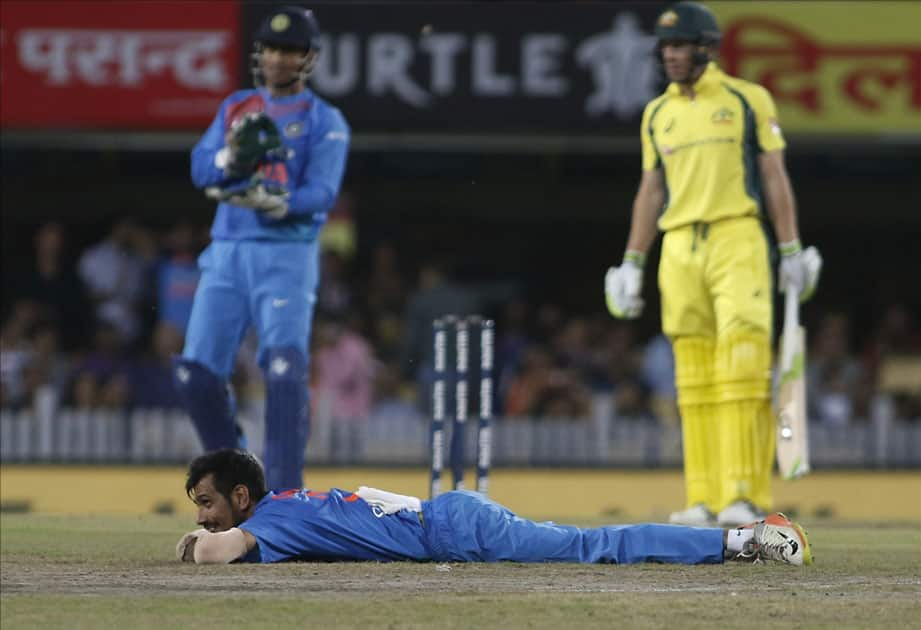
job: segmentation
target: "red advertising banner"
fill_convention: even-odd
[[[238,4],[234,2],[159,2],[51,1],[0,3],[0,60],[0,124],[5,128],[36,129],[59,128],[200,128],[210,121],[223,97],[239,86]]]

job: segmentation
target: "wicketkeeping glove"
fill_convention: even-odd
[[[213,199],[229,203],[236,206],[249,208],[263,215],[276,220],[284,218],[288,212],[288,200],[291,194],[283,186],[264,179],[261,174],[257,173],[249,178],[238,181],[223,187],[212,186],[205,189],[206,195]]]
[[[643,280],[643,266],[645,262],[645,255],[639,252],[629,251],[625,253],[622,266],[609,268],[605,277],[605,294],[607,307],[612,316],[621,319],[633,319],[639,317],[643,310],[644,302],[641,296]]]
[[[282,144],[281,136],[273,120],[262,112],[250,112],[234,120],[231,126],[227,143],[228,152],[224,169],[229,178],[247,177],[255,171],[260,163],[284,158],[286,151]]]
[[[778,276],[778,282],[780,290],[785,293],[789,290],[795,290],[799,295],[800,302],[804,302],[810,298],[814,292],[818,283],[823,263],[821,256],[815,247],[809,247],[804,250],[798,239],[787,243],[780,243],[781,261]]]

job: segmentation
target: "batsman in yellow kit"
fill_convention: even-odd
[[[641,294],[645,257],[659,231],[664,233],[658,274],[663,332],[670,338],[675,356],[677,393],[682,425],[687,507],[671,515],[671,522],[692,525],[737,525],[759,519],[772,505],[771,478],[775,444],[775,426],[771,402],[773,278],[766,219],[770,219],[782,254],[778,278],[780,291],[797,291],[803,301],[815,290],[822,262],[816,248],[803,249],[799,240],[795,202],[783,159],[784,142],[772,97],[762,86],[724,74],[713,60],[721,38],[717,21],[707,7],[693,2],[679,2],[662,13],[655,26],[659,54],[670,83],[664,93],[647,104],[642,120],[642,179],[633,204],[631,228],[622,265],[609,269],[605,279],[606,304],[613,317],[638,318],[643,308]]]

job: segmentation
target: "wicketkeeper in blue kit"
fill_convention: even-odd
[[[722,563],[726,558],[759,562],[770,560],[796,565],[812,564],[811,550],[803,529],[779,513],[771,514],[763,520],[733,529],[703,528],[654,524],[607,526],[590,529],[525,520],[479,494],[465,491],[446,492],[430,502],[363,486],[354,493],[333,488],[325,493],[298,488],[268,492],[260,463],[250,454],[239,450],[227,449],[201,455],[190,463],[185,487],[188,495],[198,506],[198,529],[183,536],[175,547],[178,560],[203,564],[239,562],[273,563],[288,560],[326,561],[335,560],[481,562],[659,563],[700,564]]]
[[[318,57],[318,24],[310,11],[297,7],[278,7],[264,19],[254,37],[253,72],[257,88],[235,92],[224,100],[213,122],[191,153],[191,173],[194,184],[219,202],[211,232],[212,242],[199,259],[202,276],[196,292],[183,354],[175,360],[174,377],[184,405],[192,419],[206,451],[239,446],[234,403],[228,384],[238,349],[248,325],[254,325],[259,337],[258,360],[265,376],[265,472],[270,487],[300,487],[309,428],[308,375],[308,344],[319,273],[317,236],[339,191],[347,158],[350,131],[341,113],[305,86]]]

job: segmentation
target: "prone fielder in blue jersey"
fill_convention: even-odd
[[[305,86],[318,57],[318,25],[311,12],[297,7],[280,7],[267,16],[254,36],[253,69],[257,88],[235,92],[224,100],[213,122],[191,153],[191,173],[194,184],[219,202],[211,233],[213,241],[198,260],[202,275],[195,296],[183,353],[174,361],[174,379],[184,405],[192,419],[206,451],[239,446],[234,401],[228,382],[246,328],[253,324],[259,336],[258,360],[265,377],[265,469],[269,487],[300,487],[309,428],[308,375],[308,344],[319,273],[317,236],[339,191],[348,155],[349,129],[341,113]]]
[[[733,529],[703,528],[656,524],[609,526],[588,529],[526,520],[477,493],[462,491],[446,492],[430,502],[362,486],[355,493],[337,489],[321,493],[299,488],[267,491],[261,465],[252,455],[240,450],[226,449],[199,456],[189,466],[185,492],[198,505],[198,529],[183,536],[175,548],[178,560],[203,564],[249,562],[364,560],[385,561],[496,562],[638,563],[643,562],[694,564],[722,563],[726,558],[759,562],[770,560],[803,566],[813,563],[810,547],[803,529],[778,512],[761,521]]]

